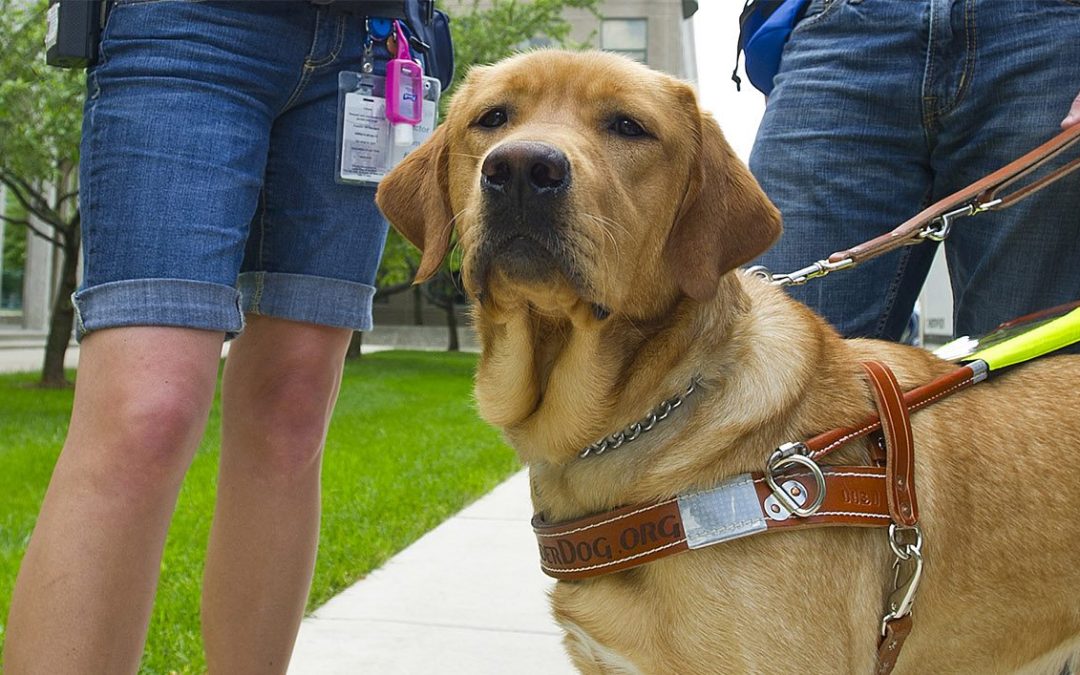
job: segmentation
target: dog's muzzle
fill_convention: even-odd
[[[494,147],[482,161],[479,180],[483,201],[484,236],[477,249],[476,280],[483,287],[489,268],[497,265],[512,278],[533,282],[545,282],[560,274],[580,286],[579,275],[574,264],[567,223],[571,182],[571,163],[565,152],[550,144],[537,141],[509,141]]]

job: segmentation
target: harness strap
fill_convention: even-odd
[[[910,614],[887,623],[885,634],[879,644],[876,671],[876,675],[889,675],[894,668],[903,645],[912,629],[912,618]]]
[[[771,530],[839,525],[868,527],[909,526],[916,524],[919,512],[915,495],[913,439],[909,413],[984,379],[986,371],[976,366],[966,365],[904,394],[891,370],[878,361],[864,364],[879,412],[859,425],[831,430],[806,441],[803,454],[813,462],[847,443],[882,429],[887,450],[885,466],[821,466],[820,480],[812,471],[784,473],[774,479],[796,505],[812,504],[824,488],[823,504],[809,517],[795,516],[775,497],[762,472],[739,475],[710,490],[679,496],[656,503],[632,505],[571,521],[550,523],[537,513],[532,520],[544,572],[557,579],[576,580],[621,571],[673,554]]]
[[[890,516],[895,525],[911,528],[917,524],[918,512],[914,479],[914,446],[909,411],[897,379],[891,370],[881,362],[869,361],[862,364],[870,382],[880,417],[886,452],[886,487]],[[884,621],[883,634],[879,643],[876,673],[880,675],[888,675],[894,668],[903,644],[912,628],[912,620],[909,608],[902,616],[895,616],[891,613]]]
[[[879,415],[860,426],[833,430],[808,441],[797,456],[803,470],[768,477],[760,472],[739,475],[714,488],[646,505],[634,505],[570,521],[551,524],[539,512],[532,520],[544,573],[559,580],[579,580],[625,570],[683,551],[700,548],[772,530],[833,526],[890,527],[889,535],[900,561],[914,559],[895,548],[894,527],[901,526],[917,533],[918,512],[914,480],[914,445],[909,412],[983,379],[986,372],[967,365],[905,395],[892,371],[880,361],[863,362]],[[894,590],[883,622],[875,672],[881,675],[891,674],[912,625],[910,605],[921,571],[920,537],[913,551],[918,558],[913,577]],[[819,466],[813,461],[843,444],[881,429],[885,447],[885,466]],[[820,500],[820,506],[806,508],[807,516],[795,512]]]
[[[958,368],[936,379],[929,383],[906,392],[903,396],[904,403],[909,411],[914,412],[938,400],[986,379],[988,370],[985,364],[975,362]],[[857,425],[829,430],[818,435],[804,442],[807,457],[816,461],[826,456],[846,443],[882,429],[879,416],[872,416]]]
[[[821,466],[825,496],[821,507],[810,517],[795,517],[777,500],[761,472],[738,475],[709,490],[680,496],[653,504],[629,506],[580,519],[553,524],[545,521],[542,514],[535,515],[532,524],[538,543],[542,569],[548,575],[561,580],[578,580],[629,569],[682,551],[701,548],[763,532],[786,529],[805,529],[833,525],[885,528],[892,522],[886,490],[886,469],[882,467],[858,466]],[[794,472],[778,477],[781,488],[799,505],[812,502],[821,488],[811,472]]]
[[[917,501],[915,495],[913,437],[909,412],[898,381],[890,369],[877,360],[861,364],[868,375],[880,415],[886,450],[886,486],[890,515],[897,524],[909,527],[914,526],[918,519]]]

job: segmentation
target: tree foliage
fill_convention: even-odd
[[[61,251],[61,270],[53,305],[41,384],[52,386],[64,385],[63,359],[71,334],[74,312],[68,296],[74,291],[81,235],[76,182],[84,89],[82,71],[54,69],[46,65],[44,55],[45,13],[48,1],[0,0],[0,73],[4,74],[0,82],[0,181],[20,207],[16,210],[0,211],[0,215],[9,225],[27,227],[34,235],[49,241]]]
[[[572,49],[589,47],[588,42],[578,43],[571,39],[571,25],[564,15],[567,9],[585,10],[599,17],[600,0],[474,0],[450,0],[441,4],[450,15],[455,51],[456,70],[459,77],[465,75],[471,66],[493,63],[523,49],[538,46],[554,46]]]
[[[58,167],[66,163],[76,166],[78,159],[84,89],[83,71],[52,68],[46,65],[44,56],[45,0],[30,3],[0,0],[0,42],[5,46],[0,52],[0,161],[0,171],[29,183],[37,181],[52,182],[58,179]]]

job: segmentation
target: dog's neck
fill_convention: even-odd
[[[820,320],[773,288],[729,274],[714,301],[701,304],[685,298],[675,300],[662,320],[630,323],[616,314],[598,322],[585,305],[566,313],[480,308],[475,319],[484,351],[477,373],[476,392],[481,417],[500,428],[531,471],[536,507],[558,520],[628,503],[668,497],[671,489],[705,488],[731,475],[760,468],[770,449],[807,431],[819,432],[835,421],[807,417],[801,412],[806,399],[827,396],[838,400],[833,412],[852,415],[856,422],[866,401],[858,372],[820,373],[815,364],[831,361],[824,352],[846,349],[842,340]],[[661,401],[683,390],[692,377],[701,375],[703,386],[666,422],[635,443],[600,457],[577,457],[582,448],[638,419]],[[706,451],[687,452],[682,444],[707,442]]]
[[[504,301],[498,308],[479,306],[476,318],[483,353],[477,374],[476,392],[481,416],[504,431],[524,462],[562,464],[574,460],[582,448],[636,420],[665,399],[683,390],[695,375],[704,354],[714,353],[748,303],[744,291],[734,278],[726,278],[714,304],[704,305],[674,294],[669,305],[650,320],[631,319],[615,311],[609,318],[598,319],[588,304],[569,300],[540,309],[530,302],[520,302],[509,308]]]

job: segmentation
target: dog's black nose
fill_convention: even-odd
[[[512,195],[522,197],[554,195],[570,185],[570,166],[568,158],[560,149],[546,143],[531,141],[512,141],[494,148],[485,158],[481,168],[481,183],[484,190],[508,196]]]

